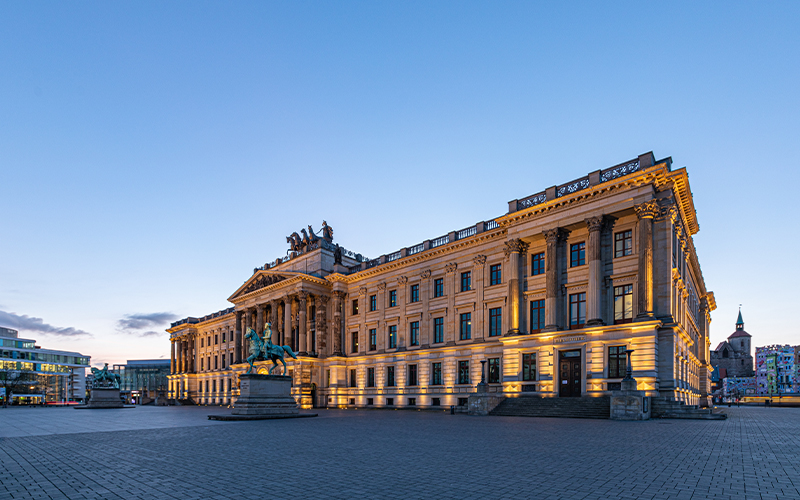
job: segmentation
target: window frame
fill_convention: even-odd
[[[569,294],[569,329],[579,329],[584,327],[586,322],[586,292],[577,292],[579,293]]]
[[[397,298],[397,290],[395,289],[389,291],[389,301],[388,308],[397,307],[398,303]]]
[[[471,280],[471,271],[463,271],[460,276],[460,291],[463,292],[472,291]]]
[[[614,319],[614,324],[623,324],[633,322],[633,284],[623,284],[613,286],[613,297]],[[618,305],[620,310],[618,312]],[[625,316],[629,313],[628,317]]]
[[[378,295],[374,294],[370,296],[369,301],[369,312],[373,312],[377,311],[377,296]]]
[[[351,305],[351,316],[357,316],[359,313],[359,298],[358,300],[357,298],[352,300]]]
[[[624,378],[627,371],[627,345],[609,345],[607,349],[607,378]],[[612,358],[616,361],[615,371],[612,373]],[[612,349],[616,351],[612,353]],[[620,364],[620,358],[622,361]]]
[[[545,303],[545,299],[533,299],[530,301],[529,312],[529,325],[530,333],[539,333],[545,326],[546,316]],[[536,311],[537,321],[534,323],[534,311]],[[533,328],[535,324],[538,328]]]
[[[433,343],[435,344],[444,343],[444,317],[435,317],[433,323]]]
[[[408,378],[408,386],[419,386],[419,376],[418,364],[407,364]]]
[[[375,387],[375,368],[373,367],[368,367],[367,370],[367,374],[366,387]]]
[[[614,233],[614,258],[619,258],[631,255],[633,254],[633,247],[632,230],[628,229]]]
[[[570,268],[580,267],[586,264],[586,241],[582,241],[576,243],[570,244]]]
[[[545,260],[545,252],[540,252],[532,255],[531,260],[531,276],[535,276],[542,275],[546,273]]]
[[[357,331],[353,331],[352,333],[351,331],[351,354],[359,352],[358,351],[358,333]]]
[[[459,340],[471,340],[471,312],[464,313],[460,313],[459,318]]]
[[[397,348],[397,325],[388,325],[387,330],[387,349],[393,349]]]
[[[410,292],[409,294],[410,298],[409,302],[412,303],[416,303],[420,301],[419,296],[419,289],[420,285],[418,283],[416,284],[412,284],[410,287]]]
[[[377,328],[370,328],[372,329],[368,329],[369,343],[369,351],[376,351],[377,349]]]
[[[502,335],[502,306],[489,309],[489,318],[488,327],[489,325],[488,337],[497,337]]]
[[[528,352],[523,354],[522,352],[520,360],[521,376],[522,381],[527,382],[532,381],[536,381],[537,369],[537,352]]]
[[[470,385],[470,364],[469,360],[457,360],[457,385]]]
[[[439,386],[443,385],[442,366],[442,362],[431,362],[431,381],[430,385]]]
[[[413,321],[409,323],[409,346],[419,346],[419,321]]]
[[[395,365],[390,365],[386,367],[386,387],[396,387],[395,369]]]
[[[489,271],[490,271],[490,280],[489,286],[502,285],[502,266],[501,262],[496,264],[490,265]]]
[[[434,280],[433,293],[434,291],[433,297],[435,298],[444,297],[444,278],[435,278]]]
[[[501,379],[501,375],[502,371],[500,362],[502,358],[498,357],[496,358],[489,358],[487,365],[488,365],[487,370],[487,382],[491,384],[499,384]]]

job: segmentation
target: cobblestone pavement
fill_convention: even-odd
[[[202,408],[144,408],[79,412],[73,409],[0,410],[0,430],[7,429],[0,440],[0,499],[137,499],[393,498],[692,499],[800,499],[800,408],[730,408],[727,421],[657,420],[642,422],[536,418],[452,416],[443,412],[377,411],[321,411],[318,418],[245,422],[210,422],[205,415],[229,410]],[[82,432],[88,421],[83,413],[100,420],[94,432]],[[24,435],[24,421],[31,422],[30,435]]]

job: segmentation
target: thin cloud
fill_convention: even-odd
[[[165,332],[154,329],[165,326],[179,317],[175,314],[164,312],[159,313],[141,314],[130,314],[117,321],[117,328],[120,332],[141,337],[153,337],[162,335]]]
[[[92,337],[92,334],[83,330],[72,327],[58,327],[45,323],[43,319],[0,310],[0,326],[4,326],[26,332],[65,337],[78,337],[83,336]]]

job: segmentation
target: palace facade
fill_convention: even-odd
[[[715,307],[713,292],[707,291],[692,238],[699,228],[685,167],[673,171],[670,158],[658,160],[650,153],[511,202],[505,215],[369,260],[333,243],[333,230],[324,223],[320,238],[311,227],[287,238],[292,248],[287,257],[254,269],[253,275],[228,298],[233,307],[207,316],[180,320],[169,327],[171,346],[170,398],[204,404],[229,404],[237,395],[237,377],[247,369],[246,328],[261,332],[270,321],[277,342],[297,351],[297,360],[287,359],[295,396],[303,407],[430,407],[464,405],[483,379],[489,392],[511,397],[527,395],[567,397],[608,395],[619,387],[626,370],[626,350],[632,350],[632,370],[641,391],[691,404],[707,405],[710,388],[709,340],[710,313]],[[266,373],[272,362],[257,362],[258,373]]]

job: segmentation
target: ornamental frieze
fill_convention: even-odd
[[[262,275],[245,288],[244,293],[249,293],[260,289],[277,283],[285,279],[285,277],[278,275]]]

